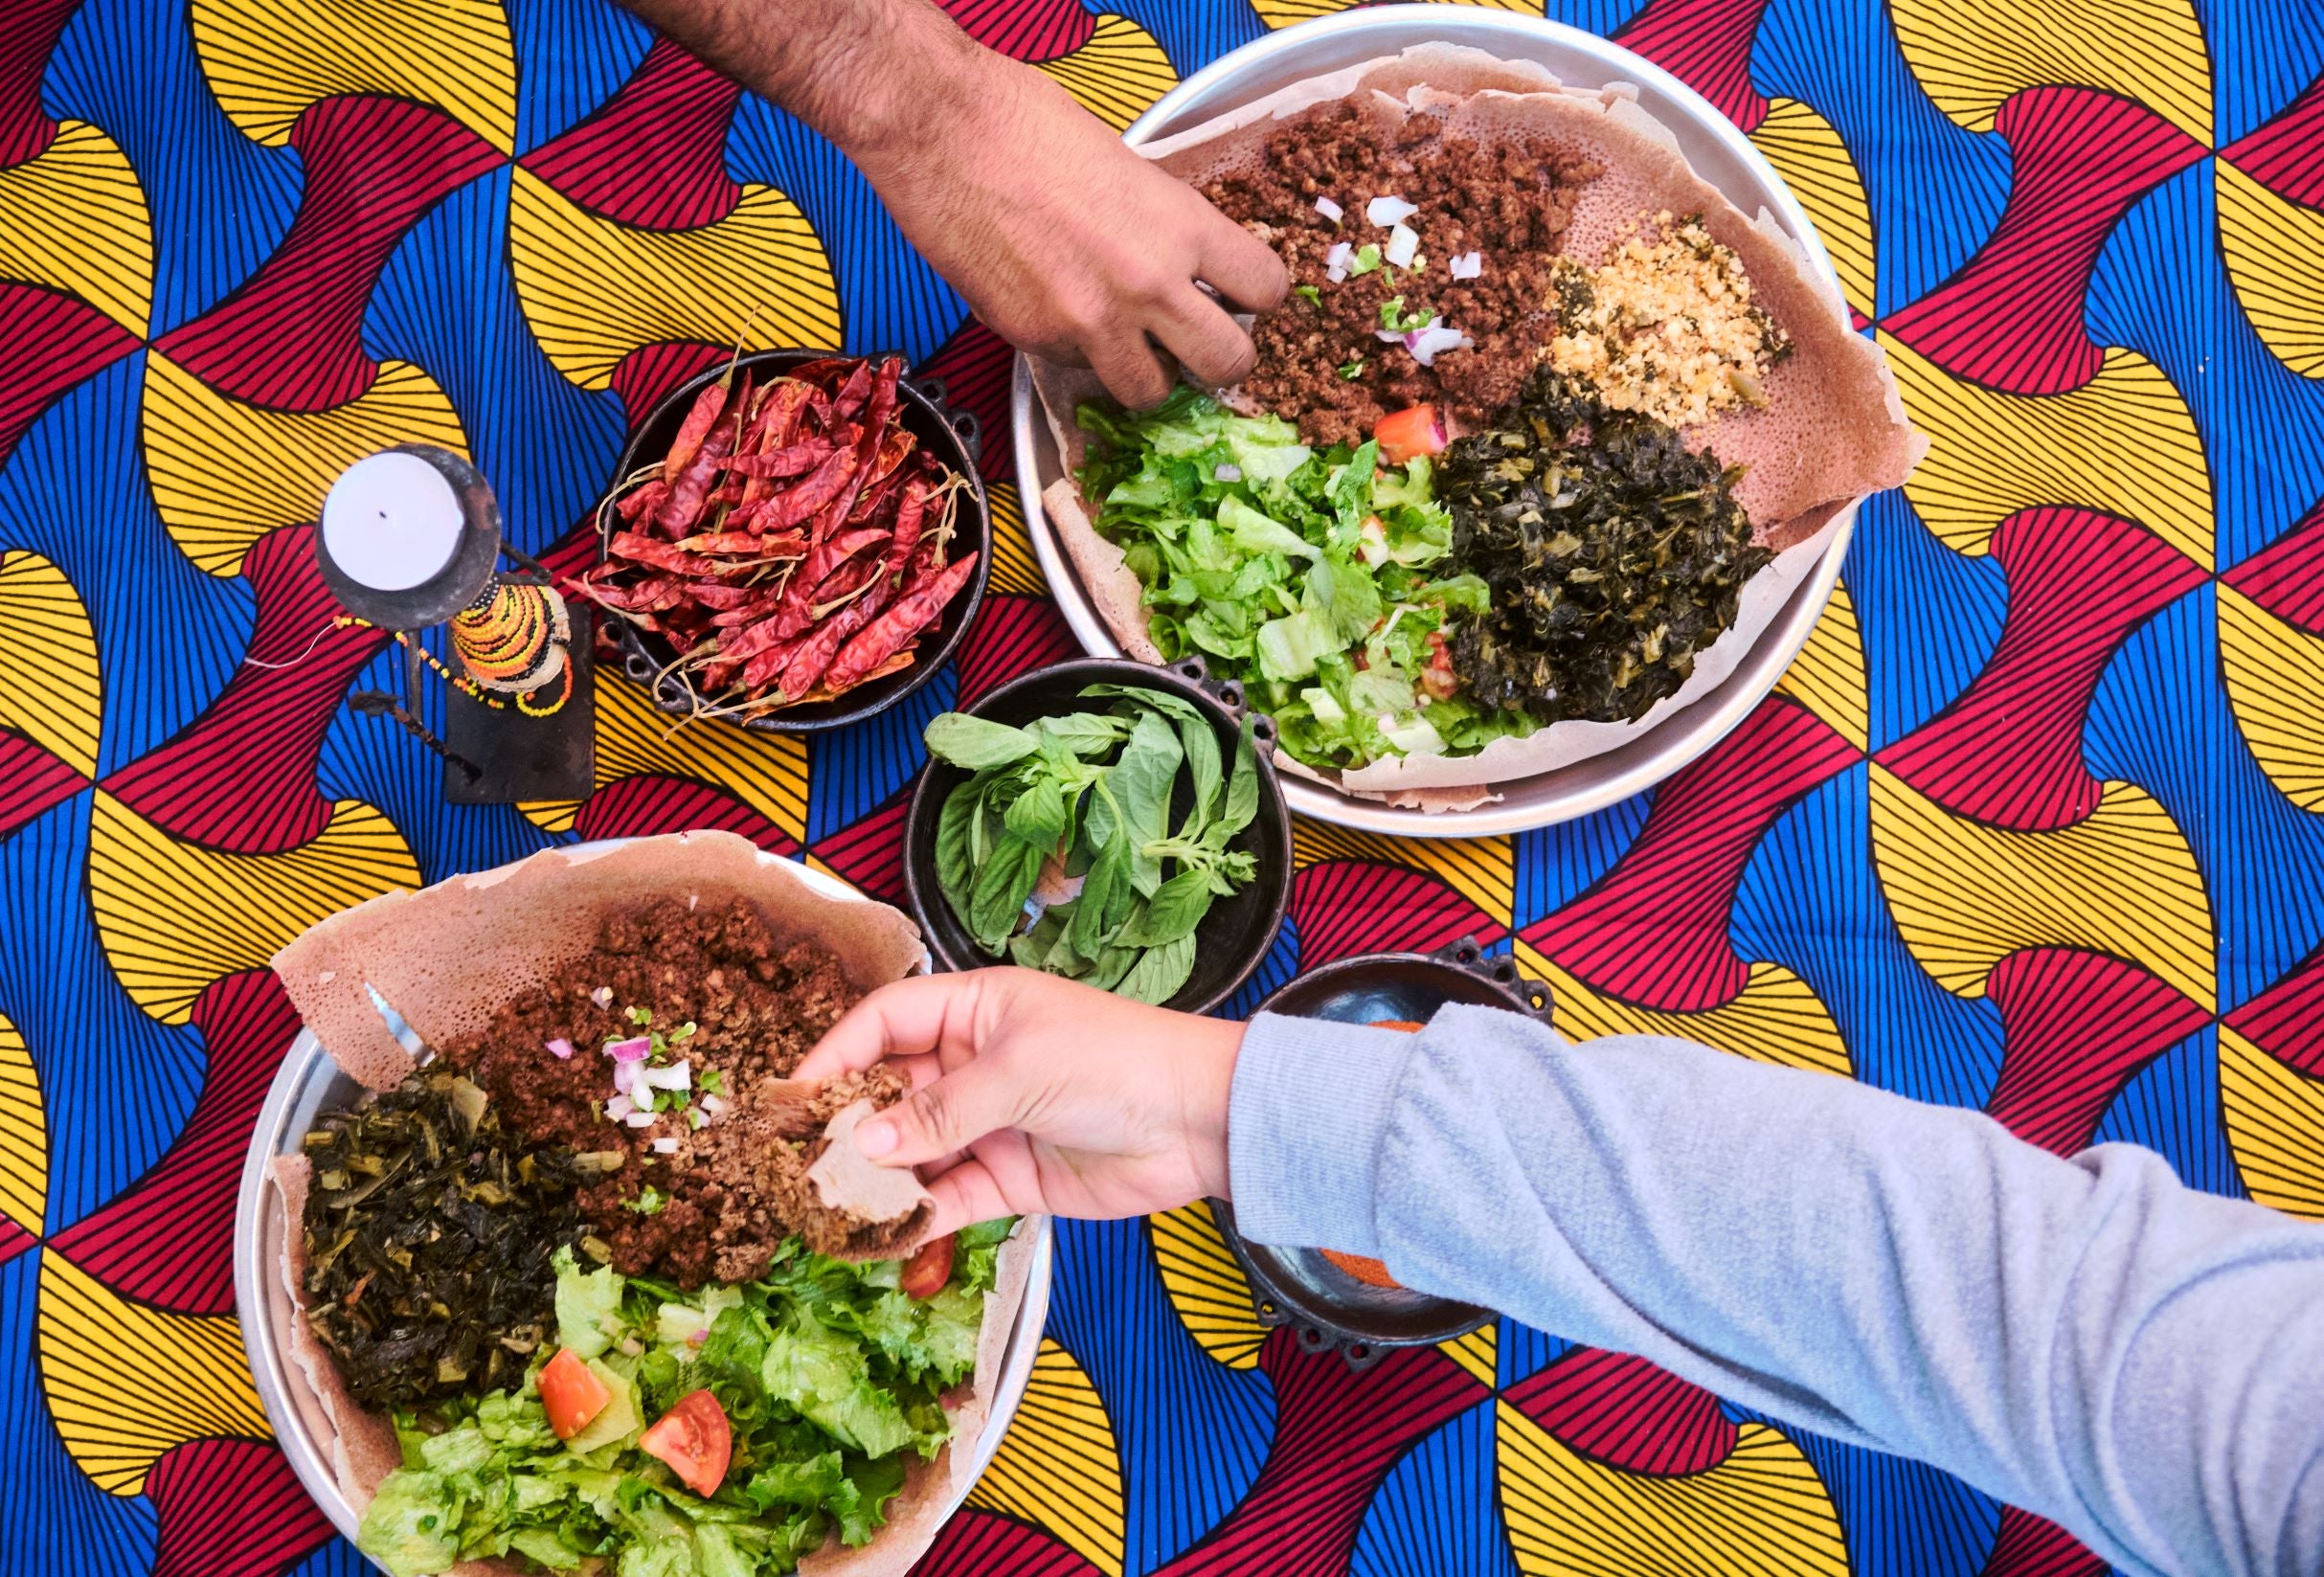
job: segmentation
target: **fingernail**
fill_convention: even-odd
[[[859,1149],[867,1158],[877,1159],[895,1150],[900,1139],[897,1131],[892,1123],[882,1120],[865,1122],[857,1128],[855,1138]]]

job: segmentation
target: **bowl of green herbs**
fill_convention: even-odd
[[[1238,686],[1212,682],[1198,660],[1160,669],[1129,661],[1093,660],[1056,665],[1004,685],[967,710],[935,717],[925,732],[930,759],[912,796],[904,867],[913,907],[935,958],[952,970],[1016,963],[1186,1012],[1213,1009],[1248,980],[1271,949],[1288,907],[1292,870],[1290,820],[1273,765],[1273,719],[1249,712]]]

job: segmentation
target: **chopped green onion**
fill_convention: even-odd
[[[1365,365],[1364,358],[1358,358],[1342,365],[1338,370],[1338,375],[1343,379],[1352,381],[1361,376]]]
[[[1310,304],[1320,307],[1320,288],[1311,284],[1303,284],[1296,287],[1296,293],[1306,299]]]
[[[625,1015],[633,1025],[643,1026],[650,1024],[651,1015],[649,1010],[642,1006],[630,1005],[625,1010]]]
[[[706,1068],[696,1080],[698,1086],[705,1093],[721,1094],[726,1091],[722,1071],[715,1068]]]
[[[657,1188],[647,1186],[642,1190],[635,1200],[629,1203],[628,1207],[641,1214],[649,1216],[660,1213],[667,1203],[666,1197]]]
[[[1366,243],[1356,251],[1350,269],[1350,274],[1359,275],[1370,272],[1378,268],[1381,263],[1380,248],[1374,243]]]

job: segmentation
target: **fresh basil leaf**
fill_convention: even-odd
[[[1185,753],[1175,730],[1157,711],[1146,711],[1140,715],[1106,781],[1122,815],[1133,856],[1130,881],[1139,895],[1151,896],[1162,881],[1161,860],[1145,853],[1145,845],[1162,842],[1168,836],[1167,820],[1172,791]]]
[[[998,957],[1022,919],[1025,904],[1036,882],[1045,853],[1041,848],[1005,835],[995,845],[990,859],[978,873],[965,923],[982,950]]]
[[[1057,781],[1045,774],[1036,774],[1007,808],[1003,823],[1010,836],[1043,850],[1054,850],[1066,838],[1069,816]]]
[[[1033,732],[956,711],[942,713],[931,720],[924,732],[924,740],[930,753],[955,765],[973,771],[1007,765],[1034,753],[1039,743]]]
[[[1196,954],[1195,938],[1189,934],[1172,942],[1146,949],[1116,986],[1111,987],[1117,995],[1160,1006],[1178,992],[1189,978]]]
[[[1076,756],[1092,757],[1107,754],[1128,734],[1129,724],[1104,713],[1073,713],[1063,716],[1039,719],[1032,727],[1037,733],[1065,747]]]
[[[1071,905],[1059,905],[1049,908],[1029,931],[1010,939],[1007,949],[1012,961],[1023,967],[1041,968],[1052,948],[1061,943],[1070,916]]]
[[[978,773],[955,787],[947,796],[939,817],[936,838],[935,856],[940,891],[957,916],[965,924],[965,910],[977,868],[971,853],[971,826],[978,815],[989,776]]]
[[[1115,937],[1116,945],[1153,947],[1172,943],[1191,934],[1210,906],[1213,892],[1207,868],[1188,868],[1163,882],[1139,914],[1134,915]]]
[[[1208,719],[1198,714],[1192,718],[1178,716],[1177,729],[1195,795],[1186,822],[1177,836],[1192,841],[1218,813],[1223,778],[1221,756],[1215,730]]]
[[[1256,815],[1259,802],[1258,762],[1254,742],[1253,719],[1247,715],[1243,720],[1222,816],[1207,831],[1206,843],[1211,835],[1219,839],[1216,846],[1224,847],[1226,842],[1252,822]]]
[[[1089,868],[1066,934],[1068,945],[1076,957],[1087,961],[1099,957],[1119,918],[1109,919],[1108,911],[1114,909],[1117,896],[1130,893],[1131,848],[1127,837],[1117,837],[1099,846]],[[1094,800],[1092,821],[1102,801]]]
[[[1144,957],[1143,951],[1135,948],[1108,947],[1099,952],[1083,982],[1101,990],[1116,991],[1130,970]]]

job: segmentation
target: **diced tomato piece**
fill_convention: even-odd
[[[1431,660],[1417,677],[1420,688],[1433,700],[1450,699],[1457,690],[1459,683],[1441,631],[1431,631],[1428,638],[1432,648]]]
[[[901,1273],[900,1283],[903,1291],[912,1297],[925,1300],[941,1292],[949,1280],[954,1266],[956,1243],[954,1234],[947,1234],[922,1245],[906,1262]]]
[[[542,1370],[536,1385],[553,1432],[562,1440],[569,1440],[579,1434],[605,1408],[612,1397],[607,1387],[572,1349],[560,1348]]]
[[[667,1464],[689,1489],[706,1498],[716,1493],[726,1474],[732,1452],[731,1424],[714,1395],[707,1388],[687,1394],[639,1438],[639,1447]]]
[[[1449,438],[1433,404],[1420,404],[1385,416],[1376,426],[1374,432],[1382,460],[1388,463],[1401,465],[1417,457],[1434,454],[1446,446]]]

